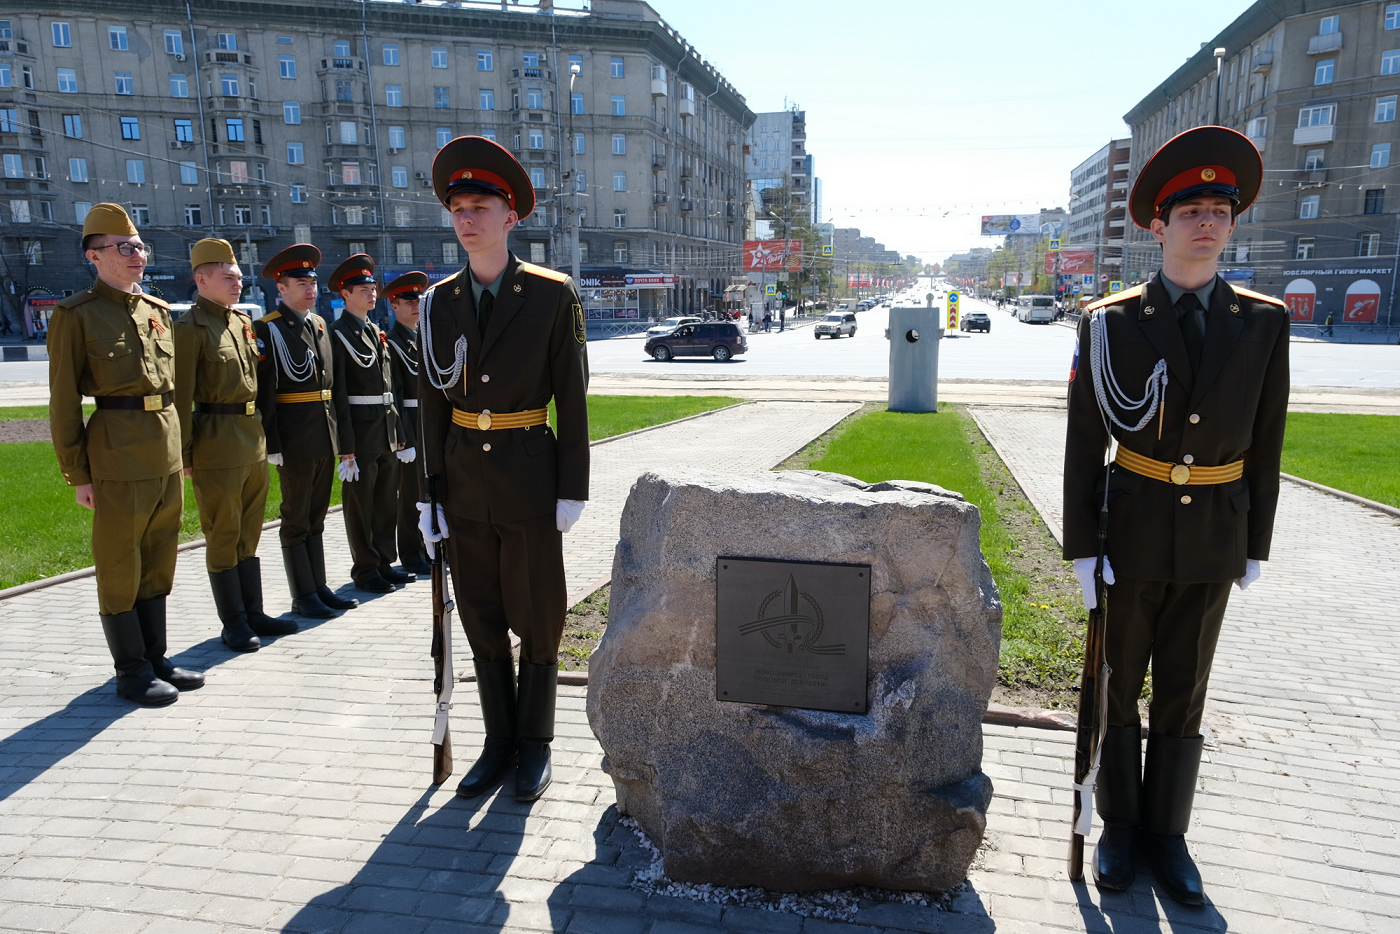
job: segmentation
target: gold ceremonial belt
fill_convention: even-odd
[[[330,389],[325,389],[318,391],[277,394],[274,399],[278,403],[303,403],[330,400],[332,394]]]
[[[547,408],[543,408],[514,413],[494,414],[487,410],[477,413],[466,412],[454,407],[452,414],[453,423],[464,427],[485,430],[511,429],[546,424],[548,417]]]
[[[1130,471],[1149,478],[1178,485],[1214,485],[1239,479],[1243,473],[1244,461],[1240,460],[1226,465],[1211,467],[1167,463],[1140,455],[1119,445],[1114,462]]]

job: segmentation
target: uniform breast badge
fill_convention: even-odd
[[[573,314],[574,336],[576,340],[579,344],[586,344],[586,327],[583,309],[580,304],[572,304],[572,310]]]

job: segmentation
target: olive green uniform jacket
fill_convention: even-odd
[[[193,403],[246,404],[256,401],[258,356],[250,316],[200,296],[191,310],[174,324],[176,351],[176,407],[181,423],[183,466],[204,469],[219,469],[252,465],[266,459],[265,435],[256,409],[249,415],[203,414],[194,411]]]

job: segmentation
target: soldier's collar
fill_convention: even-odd
[[[94,283],[94,290],[104,297],[120,303],[125,304],[132,299],[141,297],[145,292],[126,292],[118,289],[97,276]]]

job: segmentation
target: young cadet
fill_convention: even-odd
[[[84,221],[83,250],[97,272],[93,286],[59,301],[52,317],[48,337],[51,434],[60,468],[79,505],[93,510],[92,541],[101,624],[115,665],[117,695],[143,705],[162,706],[177,701],[178,691],[201,687],[204,674],[174,667],[166,657],[166,597],[172,588],[183,505],[179,420],[174,406],[175,350],[169,306],[140,288],[149,252],[124,209],[113,203],[93,205]],[[82,397],[94,396],[97,409],[85,426],[82,411]]]
[[[1111,668],[1106,733],[1097,781],[1097,808],[1106,825],[1094,853],[1093,874],[1099,888],[1126,890],[1134,878],[1134,853],[1141,844],[1164,891],[1184,904],[1203,904],[1202,880],[1185,844],[1203,744],[1200,729],[1212,660],[1232,584],[1247,588],[1269,555],[1279,488],[1279,469],[1289,389],[1288,317],[1282,301],[1229,284],[1217,275],[1218,259],[1235,229],[1236,219],[1256,198],[1262,175],[1260,155],[1247,138],[1228,128],[1209,126],[1186,131],[1166,143],[1144,166],[1130,195],[1130,216],[1162,246],[1162,270],[1148,282],[1090,305],[1079,326],[1079,364],[1070,386],[1064,478],[1064,558],[1073,560],[1088,606],[1095,606],[1094,573],[1110,435],[1119,443],[1107,480],[1106,659]],[[1137,700],[1150,665],[1153,681],[1146,760],[1143,766]],[[1130,396],[1143,385],[1142,401]]]
[[[395,322],[387,334],[390,356],[399,390],[400,428],[406,447],[398,456],[401,461],[397,529],[398,554],[404,571],[425,576],[432,570],[418,528],[417,503],[420,485],[415,462],[418,433],[418,396],[419,348],[418,327],[421,297],[429,282],[426,273],[414,271],[401,275],[386,285],[385,291]]]
[[[321,252],[311,244],[296,244],[279,252],[264,267],[261,274],[276,283],[280,298],[277,309],[253,323],[259,356],[257,406],[266,436],[267,460],[277,466],[281,493],[279,536],[295,614],[312,618],[330,618],[336,611],[358,606],[356,599],[340,597],[326,585],[323,533],[337,454],[337,421],[332,401],[333,367],[330,340],[324,321],[314,312],[318,290],[317,268]]]
[[[520,261],[507,248],[507,233],[534,209],[534,193],[528,176],[509,151],[482,137],[462,137],[448,143],[435,158],[432,175],[437,196],[452,216],[455,231],[468,256],[468,266],[428,291],[420,324],[422,355],[419,382],[421,422],[419,445],[426,473],[445,501],[444,537],[463,626],[472,650],[486,734],[485,748],[456,791],[466,798],[488,792],[518,755],[514,796],[523,802],[537,799],[551,780],[550,743],[553,739],[558,651],[567,604],[561,539],[581,513],[588,493],[589,449],[586,400],[588,370],[582,305],[572,279],[561,273]],[[509,633],[521,636],[519,686],[515,682]],[[436,541],[424,502],[419,526],[427,542]],[[557,433],[547,424],[547,407],[552,397],[558,414]]]
[[[198,293],[194,307],[174,325],[176,359],[175,406],[181,422],[183,473],[192,478],[205,544],[206,566],[217,612],[222,623],[221,642],[238,653],[258,650],[261,637],[297,632],[297,623],[264,615],[260,561],[257,556],[269,483],[263,431],[256,408],[257,349],[249,316],[233,308],[242,294],[243,277],[229,241],[209,238],[196,242],[189,257]]]
[[[405,446],[400,433],[393,372],[385,336],[368,317],[379,299],[372,257],[356,253],[339,266],[331,276],[331,286],[345,302],[344,312],[331,326],[335,377],[334,400],[339,430],[339,450],[343,459],[340,471],[346,530],[352,557],[351,576],[358,588],[373,593],[392,593],[394,585],[412,582],[416,576],[393,569],[399,474],[396,456]]]

